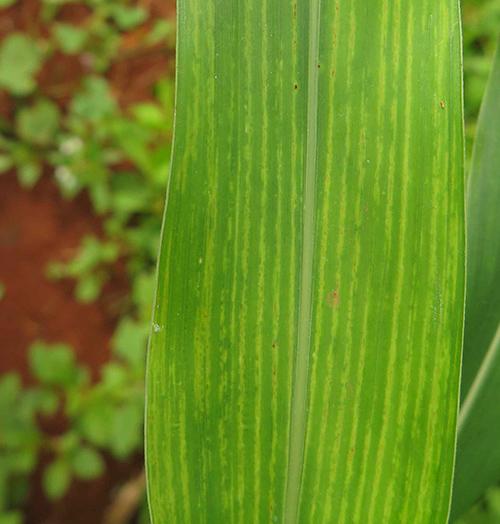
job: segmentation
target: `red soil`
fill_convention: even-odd
[[[63,341],[73,346],[80,361],[97,370],[109,357],[108,342],[113,330],[119,303],[127,291],[127,285],[123,275],[117,275],[106,289],[101,300],[96,303],[87,305],[76,302],[73,297],[73,285],[69,282],[55,282],[47,280],[45,273],[49,261],[70,259],[83,236],[89,234],[100,235],[100,221],[92,214],[89,201],[83,196],[71,201],[64,201],[49,177],[43,177],[34,190],[28,191],[20,189],[13,173],[0,177],[0,281],[5,287],[5,297],[0,302],[0,328],[2,351],[0,362],[0,375],[15,368],[27,378],[26,350],[32,341],[39,339],[50,342]]]

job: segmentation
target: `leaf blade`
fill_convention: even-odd
[[[482,106],[468,183],[467,214],[468,245],[467,294],[465,321],[464,353],[462,372],[462,400],[458,422],[457,460],[455,473],[452,517],[458,517],[491,485],[500,478],[500,454],[497,443],[500,436],[500,431],[494,422],[497,417],[500,352],[500,295],[498,291],[500,284],[500,243],[498,237],[500,186],[498,178],[498,167],[500,163],[500,136],[498,123],[500,119],[500,104],[497,96],[500,86],[500,54],[497,48],[488,88]]]
[[[411,515],[414,522],[446,521],[452,465],[463,304],[463,165],[458,12],[456,2],[393,5],[380,0],[373,11],[364,2],[312,3],[265,2],[240,6],[230,2],[209,2],[203,13],[197,0],[179,3],[177,102],[172,168],[160,261],[155,317],[148,363],[147,452],[149,493],[154,522],[236,522],[251,518],[258,522],[398,522]],[[439,486],[431,508],[422,503],[430,490]],[[417,414],[425,422],[422,429],[414,421]],[[410,438],[415,440],[415,450],[407,449]],[[429,38],[420,38],[424,27]]]

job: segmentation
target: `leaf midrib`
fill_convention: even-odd
[[[309,40],[307,94],[307,122],[305,172],[303,188],[303,216],[299,298],[297,340],[290,417],[289,458],[286,483],[284,518],[285,524],[296,524],[298,519],[307,422],[307,404],[310,348],[311,344],[313,265],[315,237],[315,201],[317,165],[318,101],[320,21],[321,0],[311,0],[309,14],[309,25],[308,32]]]

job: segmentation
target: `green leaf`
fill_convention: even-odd
[[[42,170],[41,165],[34,161],[29,161],[22,164],[17,168],[17,174],[18,180],[21,186],[25,188],[32,188],[37,182],[42,174]]]
[[[57,394],[49,388],[43,387],[38,387],[36,388],[31,388],[23,393],[24,400],[32,407],[33,411],[45,415],[53,415],[59,407],[60,401]]]
[[[113,349],[116,355],[120,357],[133,366],[139,366],[143,364],[145,358],[145,354],[147,339],[149,332],[149,325],[141,323],[125,317],[120,323],[113,337],[112,344]]]
[[[178,5],[177,94],[174,147],[160,258],[153,332],[148,360],[146,449],[150,504],[153,522],[273,522],[284,523],[443,524],[447,521],[453,466],[464,305],[464,194],[460,27],[457,0],[425,1],[352,0],[296,2],[281,0],[253,2],[179,0]]]
[[[119,254],[118,244],[111,242],[104,242],[93,236],[88,235],[83,238],[77,254],[74,259],[65,264],[54,262],[50,263],[47,268],[47,273],[50,278],[58,279],[66,277],[81,278],[94,278],[93,272],[102,265],[115,262]],[[102,285],[102,278],[95,274],[96,282],[86,282],[82,285],[94,288],[98,285]],[[87,296],[87,292],[83,292],[82,297]]]
[[[89,34],[86,30],[70,24],[58,23],[53,26],[53,33],[56,40],[61,48],[62,51],[68,54],[77,54],[84,48]]]
[[[35,417],[38,406],[37,398],[34,390],[23,390],[19,376],[14,373],[9,373],[0,379],[0,452],[0,470],[0,474],[5,467],[13,472],[24,471],[31,469],[35,461],[40,438],[40,434],[37,427]]]
[[[44,99],[40,99],[31,107],[26,107],[20,110],[16,115],[16,128],[20,138],[30,143],[41,146],[48,146],[53,140],[59,127],[59,111],[56,105],[49,100]]]
[[[59,437],[57,441],[57,448],[60,453],[64,455],[70,454],[75,452],[75,451],[81,443],[81,439],[77,432],[72,429]]]
[[[147,36],[146,40],[149,45],[154,45],[164,41],[168,41],[172,37],[175,35],[175,26],[171,20],[156,20],[151,30]]]
[[[452,524],[497,524],[500,520],[500,487],[489,488],[484,495],[483,499],[479,502],[458,520]]]
[[[85,78],[82,89],[75,96],[71,104],[71,110],[74,116],[81,119],[88,120],[94,123],[113,114],[116,108],[116,102],[112,95],[107,82],[104,78],[95,76]]]
[[[0,513],[0,524],[22,524],[23,520],[23,517],[21,513],[16,511],[11,511],[4,513]],[[1,6],[1,1],[0,4]]]
[[[141,446],[143,435],[143,418],[142,401],[140,406],[131,402],[115,409],[112,419],[108,422],[111,424],[111,432],[110,449],[117,458],[125,458],[135,451]]]
[[[62,497],[66,492],[69,486],[71,479],[71,471],[68,463],[62,459],[58,459],[45,468],[42,479],[43,487],[46,494],[50,499],[57,499]]]
[[[161,103],[165,116],[167,117],[165,122],[166,128],[168,130],[172,129],[174,110],[173,112],[174,96],[174,86],[172,82],[166,79],[164,79],[157,83],[156,88],[156,94],[158,98]]]
[[[58,344],[48,345],[41,342],[36,342],[31,346],[29,355],[31,370],[35,377],[45,385],[68,387],[78,382],[81,375],[81,370],[76,366],[74,354],[70,346],[63,344]]]
[[[90,273],[83,276],[78,280],[75,290],[75,297],[79,302],[86,303],[90,303],[96,300],[99,296],[101,292],[103,284],[105,279],[99,274]]]
[[[21,390],[21,384],[20,379],[18,375],[14,373],[8,373],[1,377],[0,378],[0,409],[5,409],[11,405],[14,401]]]
[[[15,4],[17,0],[0,0],[0,7],[1,7],[5,8]]]
[[[11,169],[13,165],[13,161],[11,157],[7,155],[1,154],[0,155],[0,174],[4,173]]]
[[[105,401],[102,400],[93,402],[86,406],[77,422],[77,426],[83,437],[92,443],[98,446],[105,446],[109,443],[111,431],[110,422],[114,415],[113,405]]]
[[[38,404],[40,412],[45,415],[49,416],[55,414],[59,406],[59,400],[57,396],[53,392],[49,391],[43,391],[43,390],[39,392]]]
[[[154,296],[155,282],[155,275],[151,272],[142,272],[135,277],[133,283],[132,296],[134,303],[137,308],[142,319],[149,322],[151,316],[152,306]]]
[[[158,106],[156,104],[148,103],[141,103],[132,107],[132,112],[137,121],[143,126],[161,130],[165,128],[165,122],[167,118],[167,114]]]
[[[467,195],[468,239],[468,277],[462,381],[462,400],[458,424],[458,438],[452,511],[454,517],[460,516],[488,487],[500,479],[500,427],[498,423],[498,407],[500,400],[500,295],[500,237],[498,233],[498,225],[500,221],[500,100],[500,51],[497,51],[487,93],[483,102],[475,144]]]
[[[149,141],[151,133],[148,129],[133,122],[125,119],[115,119],[110,127],[110,131],[117,144],[137,166],[146,172],[150,168],[151,162],[151,154]]]
[[[98,477],[103,473],[105,465],[103,460],[99,453],[95,449],[88,447],[81,447],[76,450],[71,459],[71,463],[72,469],[76,477],[86,480],[89,480]]]
[[[19,33],[12,33],[4,39],[0,47],[0,88],[3,88],[15,95],[26,95],[33,91],[35,87],[34,75],[37,73],[42,63],[42,52],[37,42],[25,34]]]
[[[127,368],[123,364],[119,364],[115,362],[110,362],[101,368],[102,378],[102,385],[110,390],[121,391],[125,389],[130,382]]]
[[[151,188],[144,184],[144,180],[140,179],[135,173],[122,173],[114,175],[112,183],[112,207],[115,212],[120,213],[132,213],[149,210],[149,206],[151,197]]]
[[[10,463],[10,470],[14,473],[31,473],[34,468],[36,464],[37,459],[37,455],[35,449],[30,448],[26,446],[23,446],[19,449],[9,450],[9,455],[8,459]]]
[[[123,30],[129,30],[139,25],[147,19],[147,11],[143,8],[139,6],[128,6],[117,4],[109,6],[109,11],[111,16],[119,28]]]

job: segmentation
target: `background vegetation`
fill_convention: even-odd
[[[113,72],[120,62],[153,49],[168,55],[173,49],[175,37],[172,17],[158,16],[154,2],[117,0],[42,0],[31,25],[16,24],[0,26],[0,100],[6,108],[0,115],[0,172],[7,177],[15,176],[20,187],[33,192],[45,177],[55,183],[62,198],[72,201],[86,194],[92,213],[99,218],[100,234],[82,236],[78,249],[63,259],[54,259],[44,269],[47,279],[75,283],[70,287],[76,301],[88,304],[98,301],[116,271],[123,271],[128,284],[117,308],[110,358],[95,377],[78,359],[66,340],[53,341],[35,340],[26,348],[31,377],[25,381],[15,369],[0,378],[0,524],[24,523],[27,505],[33,504],[33,487],[39,478],[46,498],[55,501],[64,497],[74,478],[89,482],[103,475],[111,459],[133,462],[142,451],[143,370],[151,307],[155,262],[169,159],[173,106],[173,74],[165,61],[160,79],[146,76],[140,102],[127,97],[127,81],[119,85],[113,84]],[[466,131],[469,158],[477,117],[500,24],[500,0],[463,0]],[[461,522],[469,524],[500,523],[500,488],[492,488]],[[58,63],[72,76],[71,86],[62,93],[51,81],[51,68]],[[147,514],[139,509],[141,496],[136,496],[129,512],[113,522],[127,522],[128,517],[147,522]],[[7,19],[29,1],[0,0],[3,21]],[[8,276],[0,275],[0,307],[9,294]],[[63,422],[57,432],[47,429],[54,418]],[[138,494],[144,493],[139,473]],[[10,350],[2,345],[2,353]]]
[[[75,357],[72,347],[64,341],[53,343],[37,340],[26,349],[32,378],[28,388],[14,370],[0,378],[0,523],[11,524],[23,521],[22,509],[29,493],[29,479],[42,460],[41,482],[46,496],[53,501],[64,496],[74,477],[89,481],[104,474],[107,455],[123,461],[142,451],[143,380],[145,349],[149,330],[155,261],[168,168],[173,108],[173,78],[164,63],[161,80],[146,79],[142,103],[126,103],[108,78],[114,64],[152,48],[168,54],[174,44],[174,21],[170,18],[156,18],[147,2],[123,2],[119,0],[91,0],[82,2],[44,1],[31,28],[13,27],[0,42],[0,87],[8,100],[9,114],[0,120],[0,172],[17,176],[18,184],[28,191],[36,189],[41,177],[51,177],[63,199],[73,199],[85,192],[93,213],[100,218],[102,234],[84,236],[71,258],[50,261],[45,270],[47,280],[73,280],[74,300],[88,304],[99,300],[103,287],[120,264],[124,267],[128,282],[126,294],[120,300],[109,360],[101,369],[97,380],[91,380],[90,372]],[[58,61],[69,67],[69,73],[78,75],[62,98],[46,73]],[[45,430],[44,422],[51,418],[65,418],[64,430],[54,434]],[[24,8],[11,0],[1,0],[0,7]],[[8,299],[9,284],[1,283],[1,298]]]

